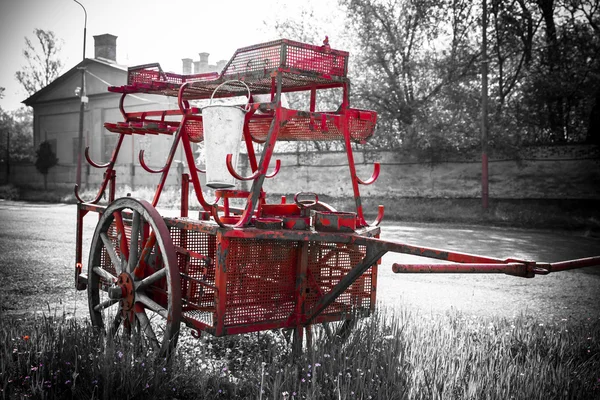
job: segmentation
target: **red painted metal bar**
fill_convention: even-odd
[[[573,260],[551,263],[550,263],[548,268],[550,272],[555,272],[587,267],[600,267],[600,256],[596,257],[592,257]]]
[[[189,203],[189,175],[184,173],[181,177],[182,181],[181,198],[181,205],[180,216],[183,218],[188,217]]]
[[[353,189],[357,215],[357,226],[360,227],[368,225],[365,220],[362,205],[359,188],[358,186],[359,182],[359,178],[357,177],[356,170],[350,136],[349,128],[348,124],[348,120],[345,115],[342,119],[342,127],[343,133],[350,173],[352,189]]]
[[[185,117],[183,117],[179,128],[176,133],[172,143],[170,151],[168,155],[167,160],[163,168],[159,170],[162,174],[156,189],[152,203],[153,208],[157,206],[161,194],[167,179],[171,164],[175,156],[179,142],[181,138],[184,126],[185,121]]]
[[[211,212],[214,205],[216,205],[219,199],[216,198],[213,204],[206,201],[203,195],[202,188],[199,178],[198,172],[199,172],[198,168],[196,167],[195,160],[189,139],[186,135],[182,135],[181,140],[184,150],[184,152],[188,166],[192,183],[197,200],[206,212]],[[182,120],[180,130],[183,129],[186,119],[185,115]]]
[[[75,285],[77,290],[85,290],[87,286],[82,281],[81,283],[79,278],[83,271],[82,258],[83,250],[82,252],[83,230],[83,219],[88,212],[88,210],[81,208],[78,203],[77,210],[76,240],[76,249],[75,272]]]
[[[402,264],[394,263],[392,269],[394,273],[502,273],[510,275],[523,276],[527,276],[529,271],[528,265],[522,263],[490,264],[472,263],[432,264]]]
[[[296,301],[294,315],[295,326],[294,335],[294,352],[301,351],[303,339],[303,333],[302,320],[305,315],[305,306],[308,278],[307,280],[308,271],[308,242],[301,242],[300,245],[298,261],[296,267],[295,294]]]
[[[280,125],[287,117],[285,110],[278,106],[275,112],[275,116],[271,124],[258,168],[258,175],[254,180],[250,194],[244,211],[239,221],[235,226],[239,228],[246,226],[249,222],[260,198],[262,191],[262,186],[268,170],[269,165],[274,149],[279,131]],[[280,100],[279,95],[281,92],[281,77],[279,76],[277,80],[277,101],[280,106]]]
[[[217,247],[215,269],[215,285],[218,289],[215,293],[215,300],[216,310],[215,321],[217,321],[215,335],[218,336],[225,334],[225,327],[224,325],[227,302],[227,255],[229,251],[230,240],[226,238],[219,232],[216,238]]]

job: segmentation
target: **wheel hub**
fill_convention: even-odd
[[[109,288],[108,293],[109,297],[113,299],[119,299],[120,301],[121,308],[124,312],[128,312],[132,310],[135,302],[135,296],[134,281],[132,277],[129,273],[124,272],[119,275],[113,287]]]

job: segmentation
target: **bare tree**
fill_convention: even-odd
[[[33,43],[29,38],[25,37],[25,48],[22,53],[28,64],[20,71],[16,72],[15,76],[30,96],[49,84],[59,75],[63,65],[58,56],[61,46],[62,41],[55,36],[54,32],[35,28],[34,33],[39,43]]]

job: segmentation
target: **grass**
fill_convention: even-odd
[[[0,399],[27,398],[47,399],[80,398],[109,399],[461,399],[600,399],[600,321],[571,322],[563,320],[546,324],[522,317],[508,320],[494,318],[484,319],[453,313],[435,317],[419,315],[405,309],[397,312],[383,310],[359,324],[345,344],[327,339],[320,331],[316,332],[312,347],[296,360],[280,332],[265,332],[221,338],[204,335],[200,340],[183,333],[176,353],[169,362],[149,354],[141,354],[128,341],[108,340],[84,322],[55,315],[29,320],[11,320],[0,314]]]

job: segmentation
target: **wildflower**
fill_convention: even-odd
[[[123,356],[123,353],[120,351],[118,351],[117,355],[120,360]]]
[[[67,380],[66,382],[65,380],[65,385],[69,385],[71,382],[71,380]]]
[[[307,381],[303,378],[302,377],[302,382],[304,383]]]
[[[30,336],[26,335],[24,337],[23,335],[23,340],[26,341],[28,341],[30,338]]]
[[[163,367],[162,371],[165,372],[166,372],[166,368]]]
[[[145,389],[147,389],[151,386],[147,383],[146,382]]]
[[[38,368],[33,366],[31,368],[32,373],[33,372],[34,372],[38,370]]]
[[[307,373],[307,377],[311,377],[311,374],[309,373]]]
[[[321,365],[320,363],[315,363],[315,368],[318,367],[322,366]]]

